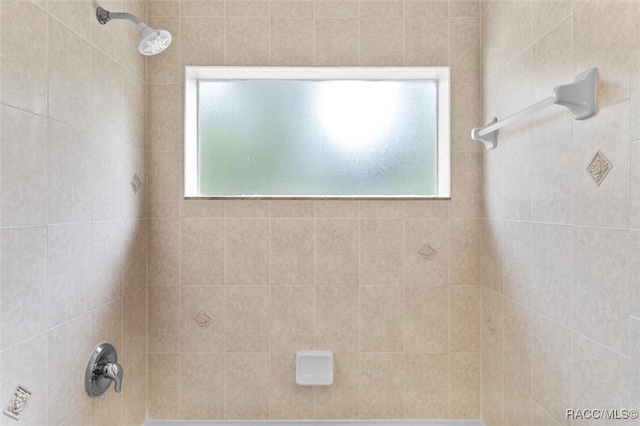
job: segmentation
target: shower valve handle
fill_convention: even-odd
[[[117,393],[121,392],[122,386],[123,370],[120,364],[116,362],[113,362],[105,364],[102,371],[102,375],[114,381],[115,385],[114,384],[114,389]]]

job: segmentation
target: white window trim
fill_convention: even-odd
[[[223,67],[207,66],[209,67],[185,67],[185,118],[184,122],[185,178],[185,197],[194,197],[211,198],[198,195],[198,110],[198,80],[365,80],[436,80],[438,97],[437,178],[437,195],[418,198],[450,198],[450,67]],[[289,197],[293,198],[315,198],[313,197]],[[323,198],[345,198],[339,196]],[[364,198],[359,196],[346,198]]]

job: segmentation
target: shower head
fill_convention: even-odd
[[[104,25],[112,19],[127,19],[135,23],[142,32],[142,38],[138,45],[138,49],[141,54],[148,56],[158,54],[167,48],[170,44],[172,40],[172,36],[167,30],[159,29],[154,29],[146,25],[133,15],[128,13],[112,13],[100,7],[96,8],[96,16],[99,23]]]

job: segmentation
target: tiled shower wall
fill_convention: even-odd
[[[571,81],[578,72],[591,67],[598,68],[598,114],[588,120],[574,121],[567,110],[556,106],[501,131],[497,149],[484,153],[485,220],[483,244],[482,393],[482,415],[487,425],[640,424],[613,420],[567,420],[566,409],[637,409],[640,404],[638,381],[640,314],[639,294],[640,218],[640,49],[639,29],[640,3],[636,1],[497,1],[482,3],[482,32],[485,121],[494,116],[504,117],[550,95],[552,87]]]
[[[95,3],[86,0],[60,1],[1,0],[0,7],[0,407],[4,409],[18,384],[33,392],[18,422],[0,413],[0,425],[49,426],[70,425],[140,426],[145,416],[146,338],[146,313],[145,126],[146,104],[145,61],[137,52],[138,31],[134,26],[118,20],[104,27],[95,20]],[[110,391],[99,399],[90,399],[84,390],[84,371],[95,345],[107,340],[116,346],[126,376],[121,394]],[[108,2],[104,7],[125,8],[138,16],[145,17],[145,2]],[[135,194],[130,184],[136,174],[143,183]]]
[[[148,59],[148,137],[149,293],[149,370],[149,374],[148,417],[162,418],[477,418],[480,414],[480,305],[482,154],[469,137],[469,130],[480,118],[480,11],[477,1],[374,0],[239,0],[217,1],[148,1],[149,24],[171,30],[175,41],[165,53]],[[396,66],[452,65],[452,198],[444,201],[226,201],[182,200],[182,69],[186,65]],[[295,385],[295,350],[324,348],[336,352],[335,385],[325,388],[302,388]]]

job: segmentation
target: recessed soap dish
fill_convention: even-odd
[[[333,384],[334,356],[333,351],[298,351],[296,354],[296,384],[304,386],[328,386]]]

